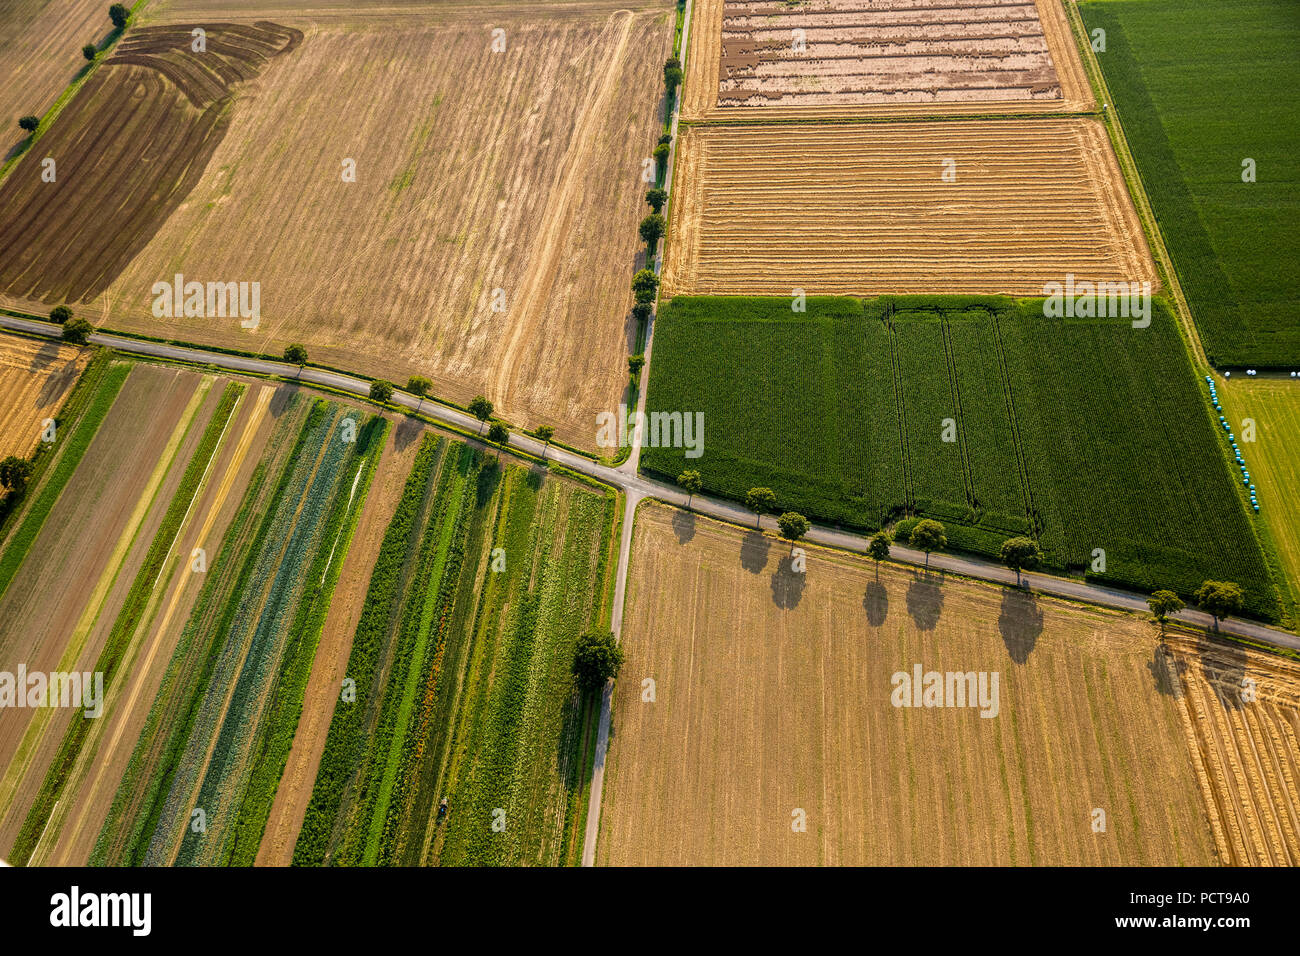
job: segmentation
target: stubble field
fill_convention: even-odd
[[[28,456],[40,439],[45,419],[54,418],[88,361],[91,352],[79,347],[3,335],[0,339],[0,459],[9,455]]]
[[[43,116],[85,64],[80,51],[85,43],[100,43],[111,30],[106,4],[99,0],[7,0],[0,8],[0,130],[0,161],[28,135],[17,128],[17,120],[25,115]]]
[[[336,8],[276,10],[277,17],[304,30],[305,42],[258,81],[256,94],[236,104],[230,131],[187,199],[112,286],[99,306],[114,327],[242,349],[277,353],[288,341],[304,343],[315,361],[401,381],[415,373],[431,376],[436,394],[461,403],[482,392],[517,426],[553,425],[562,441],[593,447],[596,413],[616,407],[627,377],[621,367],[632,334],[630,278],[645,256],[635,226],[644,214],[642,164],[656,143],[662,66],[673,31],[665,5],[589,3],[551,7],[542,15],[505,7],[443,4],[367,12],[364,20]],[[158,319],[151,314],[151,285],[178,272],[193,280],[261,282],[261,325],[249,333],[233,318]],[[344,160],[355,164],[355,182],[344,181]],[[504,51],[493,53],[493,29],[500,29]],[[243,8],[219,13],[252,16]]]
[[[1144,236],[1102,126],[1093,120],[1046,119],[749,127],[690,127],[680,136],[673,236],[665,259],[664,294],[815,294],[862,294],[928,292],[1042,295],[1045,282],[1075,279],[1159,283]]]
[[[1213,864],[1215,855],[1174,695],[1157,680],[1154,631],[1137,618],[887,565],[877,575],[868,560],[810,548],[805,576],[793,572],[785,543],[651,504],[639,511],[623,638],[628,658],[615,691],[612,740],[598,857],[605,864],[1152,864]],[[993,718],[968,708],[894,708],[892,675],[919,664],[927,671],[1000,672],[999,710]],[[1093,832],[1094,810],[1105,811],[1106,831]],[[794,832],[795,810],[806,813],[807,832]],[[655,681],[655,703],[643,702],[646,678]]]
[[[192,189],[229,124],[231,100],[237,88],[256,77],[270,60],[293,49],[302,34],[260,21],[251,25],[208,24],[207,47],[202,53],[191,51],[190,25],[131,29],[89,78],[40,141],[40,149],[29,151],[0,186],[0,298],[41,314],[55,303],[89,303],[99,296]],[[104,228],[87,209],[112,218],[112,228]]]
[[[1270,655],[1186,636],[1171,637],[1164,655],[1166,673],[1178,677],[1177,692],[1185,734],[1195,759],[1197,781],[1202,792],[1220,861],[1231,866],[1296,865],[1300,862],[1300,816],[1294,803],[1300,780],[1300,664]]]

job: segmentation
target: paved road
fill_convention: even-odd
[[[283,376],[368,397],[370,381],[342,373],[308,367],[301,370],[286,363],[97,333],[90,341],[128,353],[210,365],[234,371]],[[634,504],[647,497],[685,508],[688,497],[674,485],[638,474],[631,467],[640,454],[637,447],[622,466],[610,467],[556,446],[546,447],[534,437],[511,432],[508,446],[557,463],[622,490]],[[1042,593],[1120,609],[1146,612],[1146,596],[1077,579],[1028,572],[1022,576],[1031,588]],[[977,558],[935,553],[929,560],[930,567],[996,583],[1014,584],[1015,572],[998,564]],[[480,432],[483,423],[461,410],[396,391],[391,403],[419,412],[433,420],[474,433]],[[1248,621],[1230,619],[1219,624],[1223,632],[1300,651],[1300,638],[1296,634]],[[706,516],[748,527],[754,525],[754,514],[735,502],[696,494],[691,502],[691,509]],[[806,537],[806,541],[865,554],[867,536],[814,525]],[[55,338],[59,327],[50,323],[0,315],[0,326]],[[917,565],[927,562],[924,553],[895,543],[891,551],[892,561]],[[1208,614],[1189,608],[1172,619],[1207,629],[1214,625]],[[630,522],[626,522],[618,566],[624,573],[630,545]],[[775,518],[766,515],[761,523],[764,530],[777,531]],[[614,609],[615,620],[621,619],[621,604]],[[638,407],[644,411],[644,389]],[[622,580],[616,584],[616,593],[622,592]]]
[[[641,501],[650,497],[683,508],[688,498],[678,487],[636,473],[641,435],[635,434],[632,453],[624,464],[613,468],[561,448],[544,448],[543,443],[527,435],[511,433],[508,446],[557,463],[620,489],[625,495],[625,510],[618,558],[611,626],[616,636],[620,633],[635,511]],[[131,354],[182,361],[253,374],[282,376],[367,397],[371,381],[343,373],[307,367],[300,370],[289,364],[96,332],[90,342]],[[1146,612],[1146,596],[1077,579],[1031,573],[1022,575],[1030,588],[1041,593],[1123,610]],[[593,865],[610,723],[610,687],[603,696],[582,864]],[[933,554],[928,561],[930,568],[995,583],[1015,584],[1015,573],[990,561],[948,554]],[[435,421],[477,434],[482,423],[464,411],[397,391],[391,403],[418,412]],[[1231,619],[1220,623],[1221,631],[1264,643],[1300,651],[1300,636],[1248,621]],[[695,494],[690,509],[706,516],[746,527],[755,526],[755,514],[733,502]],[[865,536],[814,525],[805,538],[806,542],[864,554],[869,540]],[[51,323],[0,315],[0,327],[56,339],[60,327]],[[896,543],[891,550],[892,561],[915,565],[925,564],[925,554]],[[1173,616],[1173,620],[1208,629],[1214,625],[1210,616],[1190,608]],[[764,530],[777,531],[775,518],[766,515],[760,522]],[[643,388],[637,408],[644,412],[645,393]],[[648,337],[646,355],[649,360],[652,338]]]

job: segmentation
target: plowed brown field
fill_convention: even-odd
[[[1060,0],[808,0],[795,4],[769,0],[697,0],[682,113],[685,119],[774,120],[927,113],[935,114],[1076,111],[1090,109],[1094,102]]]
[[[1300,864],[1300,813],[1295,802],[1300,791],[1300,664],[1270,655],[1182,636],[1169,641],[1181,686],[1182,724],[1195,758],[1197,774],[1222,862],[1231,865],[1295,865]]]
[[[662,283],[666,294],[789,294],[798,287],[810,294],[948,293],[1042,295],[1045,282],[1076,279],[1157,282],[1155,267],[1103,126],[1092,119],[1020,120],[686,128],[680,139],[671,235]]]
[[[657,0],[628,4],[579,3],[520,13],[519,7],[438,5],[353,11],[307,9],[285,21],[303,27],[305,42],[290,56],[281,57],[257,82],[257,94],[236,102],[231,129],[188,199],[110,288],[104,310],[113,327],[277,354],[289,341],[305,343],[313,360],[399,381],[414,373],[431,376],[436,394],[462,403],[482,392],[517,425],[553,424],[561,441],[594,448],[596,413],[616,407],[626,383],[625,358],[632,332],[630,278],[644,260],[636,225],[645,212],[642,163],[657,142],[662,64],[672,45],[671,5]],[[180,272],[189,280],[260,282],[262,321],[254,332],[241,328],[238,319],[157,319],[151,313],[151,285]],[[492,53],[492,29],[504,30],[505,52]],[[344,159],[355,161],[355,182],[343,181]]]
[[[40,141],[41,149],[29,151],[0,187],[0,295],[21,305],[89,301],[104,290],[125,264],[139,251],[197,182],[226,128],[233,89],[256,76],[272,56],[290,50],[302,36],[295,31],[260,22],[255,25],[207,24],[207,51],[192,52],[189,25],[131,30],[89,79]],[[56,160],[54,182],[43,180],[45,156]],[[96,220],[93,210],[112,219],[111,229]]]
[[[11,336],[0,336],[0,459],[9,455],[28,456],[40,440],[44,421],[55,416],[89,359],[90,350],[55,342],[43,342]]]
[[[597,860],[607,864],[1210,864],[1216,852],[1181,729],[1180,704],[1157,674],[1152,626],[1138,618],[886,564],[877,575],[869,560],[810,547],[805,575],[792,572],[788,544],[656,504],[639,510],[622,638],[628,657],[617,684]],[[895,708],[892,675],[920,664],[926,670],[1000,673],[999,710],[993,718],[968,708]],[[1105,811],[1106,832],[1093,832],[1094,809]],[[795,810],[806,813],[807,832],[794,832]],[[643,702],[646,678],[655,681],[655,702]]]

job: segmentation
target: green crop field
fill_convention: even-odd
[[[294,855],[295,865],[560,864],[573,862],[579,854],[595,715],[577,695],[569,671],[576,637],[608,616],[605,600],[615,508],[612,494],[486,455],[464,444],[425,437],[377,557],[346,672],[355,682],[355,700],[339,699]],[[447,819],[437,820],[438,800],[449,799]]]
[[[1079,4],[1088,30],[1105,29],[1106,50],[1096,54],[1211,362],[1218,366],[1300,367],[1300,158],[1295,147],[1300,116],[1300,6],[1292,0],[1221,0],[1211,5],[1195,0],[1111,0]],[[1254,160],[1255,182],[1243,182],[1243,161]]]
[[[341,563],[341,554],[362,507],[387,429],[387,421],[329,401],[290,399],[211,570],[176,650],[91,858],[95,864],[252,864],[300,715],[307,678]],[[193,808],[204,810],[204,827],[193,826]]]
[[[906,514],[928,514],[946,523],[950,547],[995,555],[1005,537],[1035,534],[1054,568],[1083,569],[1091,577],[1145,590],[1168,586],[1187,596],[1206,578],[1232,578],[1246,588],[1250,613],[1272,620],[1278,613],[1276,593],[1264,556],[1171,313],[1154,301],[1150,328],[1134,329],[1128,320],[1057,320],[1044,318],[1040,301],[961,298],[808,299],[806,313],[792,313],[790,299],[678,297],[663,306],[657,321],[647,413],[704,412],[703,455],[691,460],[681,448],[646,448],[644,467],[671,478],[687,467],[700,470],[707,490],[738,499],[753,485],[773,487],[781,510],[796,510],[823,521],[872,530]]]

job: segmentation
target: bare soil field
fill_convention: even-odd
[[[1066,280],[1149,281],[1158,290],[1155,266],[1103,126],[1092,119],[1047,119],[686,128],[680,138],[671,234],[664,267],[663,294],[789,294],[798,287],[811,294],[948,293],[1042,295],[1045,282]]]
[[[275,797],[257,857],[257,865],[288,866],[292,860],[294,845],[309,803],[334,710],[380,545],[400,498],[425,429],[411,419],[402,419],[391,431],[339,577],[317,649],[298,727]]]
[[[598,855],[601,864],[1193,865],[1215,863],[1215,847],[1182,731],[1181,705],[1162,678],[1152,625],[1129,616],[887,564],[877,571],[867,559],[809,547],[805,574],[793,572],[789,544],[656,504],[639,510],[622,640],[628,657],[617,684]],[[898,677],[922,672],[979,672],[999,674],[996,716],[982,717],[991,708],[897,706]]]
[[[46,342],[4,335],[0,340],[0,458],[12,455],[28,457],[39,442],[45,419],[54,418],[89,360],[91,350],[56,342]]]
[[[810,0],[789,4],[778,0],[698,0],[687,64],[688,76],[683,102],[684,119],[772,120],[929,113],[935,114],[1072,111],[1091,108],[1093,100],[1060,0]]]
[[[58,302],[88,302],[98,295],[144,245],[197,182],[229,123],[231,99],[236,87],[253,79],[273,56],[291,50],[302,34],[260,21],[251,25],[207,24],[206,52],[192,52],[190,25],[130,30],[84,85],[40,141],[40,148],[28,152],[0,187],[0,297],[39,312]],[[45,157],[56,159],[54,182],[43,179]],[[104,228],[99,218],[112,216],[113,228]]]
[[[301,47],[275,61],[234,106],[230,129],[187,199],[98,302],[103,325],[221,346],[275,353],[291,342],[305,343],[313,360],[403,382],[412,373],[432,377],[435,394],[462,403],[482,392],[516,425],[553,424],[561,441],[594,448],[596,413],[616,408],[627,380],[623,362],[632,334],[630,278],[645,258],[635,227],[645,212],[642,169],[658,138],[663,62],[671,47],[672,25],[668,3],[548,5],[541,14],[498,5],[417,5],[357,11],[307,6],[277,19],[305,33]],[[150,289],[178,272],[191,281],[260,282],[261,325],[250,332],[235,317],[156,318]],[[214,6],[232,17],[253,6],[228,3]],[[493,52],[493,30],[502,30],[503,52]],[[194,4],[176,10],[193,17]]]
[[[0,131],[0,162],[28,135],[17,127],[17,120],[24,115],[43,116],[85,65],[81,50],[85,43],[101,43],[112,29],[107,13],[108,5],[99,0],[6,0],[0,7]]]
[[[1191,637],[1171,637],[1166,657],[1168,674],[1177,674],[1183,728],[1195,759],[1196,775],[1205,801],[1220,859],[1226,866],[1300,865],[1300,814],[1294,801],[1300,790],[1300,664],[1271,655]]]

